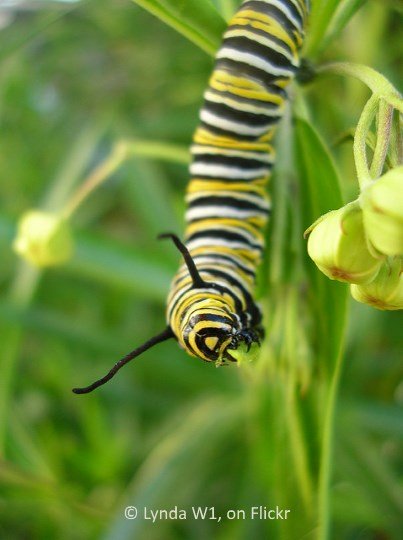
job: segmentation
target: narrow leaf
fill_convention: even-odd
[[[226,23],[217,10],[209,0],[188,0],[180,2],[176,0],[132,0],[140,6],[159,18],[164,22],[172,27],[209,54],[213,56],[217,49],[226,26]]]
[[[313,0],[311,13],[309,31],[307,35],[307,43],[306,48],[308,56],[314,56],[318,54],[324,36],[331,20],[339,4],[339,0]]]
[[[314,128],[306,120],[298,119],[296,123],[296,151],[301,193],[301,210],[303,227],[306,228],[322,215],[329,211],[343,206],[343,202],[338,175],[330,155]],[[310,285],[310,295],[314,310],[320,338],[318,342],[323,349],[323,356],[329,362],[335,361],[339,352],[344,329],[347,292],[347,287],[343,284],[330,280],[320,272],[306,254],[305,261],[305,267]]]
[[[355,14],[362,6],[366,0],[343,0],[339,5],[327,29],[326,34],[323,40],[320,48],[323,50],[327,47],[332,40],[337,37],[344,28]]]

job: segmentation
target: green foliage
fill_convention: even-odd
[[[11,12],[15,16],[0,31],[0,164],[2,172],[0,218],[0,337],[0,536],[7,538],[199,539],[400,538],[402,507],[400,470],[402,465],[401,317],[351,302],[345,339],[346,288],[322,276],[307,256],[303,231],[323,213],[357,197],[351,140],[333,147],[332,142],[356,125],[369,93],[350,78],[319,77],[306,88],[294,87],[296,119],[287,114],[276,139],[278,158],[271,189],[274,211],[268,234],[267,259],[260,275],[260,300],[266,314],[267,335],[259,362],[239,370],[209,366],[185,355],[174,342],[162,344],[122,371],[114,381],[91,396],[74,396],[69,388],[89,383],[110,368],[114,361],[164,327],[166,291],[179,261],[171,245],[155,241],[156,233],[170,229],[180,233],[183,222],[187,151],[211,67],[211,60],[235,1],[140,0],[133,2],[98,1],[69,4],[42,3],[39,10]],[[349,0],[341,2],[314,2],[306,55],[319,61],[338,60],[368,64],[389,77],[398,86],[398,60],[401,46],[396,18],[399,3],[364,2]],[[19,216],[31,207],[59,211],[94,170],[107,161],[120,141],[133,141],[129,157],[72,216],[76,246],[74,255],[67,265],[39,272],[17,261],[11,246]],[[217,513],[259,505],[291,508],[288,521],[161,521],[157,525],[124,519],[123,510],[127,504],[157,508],[215,506]],[[172,28],[193,42],[184,41]]]
[[[326,48],[329,44],[343,29],[351,18],[356,12],[367,0],[311,0],[312,6],[306,48],[308,56],[316,56]]]
[[[210,0],[187,0],[186,2],[173,0],[134,0],[137,4],[146,9],[199,46],[209,54],[214,54],[215,50],[217,49],[226,26],[218,11],[215,10]]]
[[[338,175],[331,157],[320,137],[310,123],[305,120],[297,119],[295,127],[296,145],[296,153],[298,157],[298,173],[300,180],[300,211],[303,231],[307,229],[314,221],[327,212],[343,207],[343,202]],[[318,341],[322,350],[321,356],[331,371],[339,354],[343,339],[346,297],[346,288],[344,284],[332,282],[319,272],[306,254],[304,264],[309,277],[309,294],[313,307],[314,316],[318,331]]]

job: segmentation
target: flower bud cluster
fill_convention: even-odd
[[[42,268],[61,264],[67,261],[71,257],[73,249],[73,244],[72,237],[69,225],[65,220],[58,215],[50,212],[35,210],[30,210],[25,213],[19,221],[17,235],[14,241],[13,246],[15,252],[34,266]]]
[[[381,309],[390,310],[403,309],[403,167],[397,167],[364,187],[359,199],[337,210],[329,212],[317,220],[306,232],[308,239],[308,254],[323,273],[331,279],[351,283],[351,294],[356,300]]]

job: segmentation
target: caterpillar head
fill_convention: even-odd
[[[248,360],[252,360],[256,357],[262,335],[260,329],[244,328],[238,315],[231,313],[228,308],[210,298],[197,303],[197,309],[184,318],[178,340],[184,349],[190,354],[208,362],[215,362],[217,366]]]
[[[191,355],[219,365],[252,360],[256,357],[260,339],[263,335],[262,330],[243,325],[239,316],[235,314],[221,294],[215,294],[215,285],[203,281],[189,252],[176,235],[170,234],[161,235],[161,238],[171,238],[183,256],[193,283],[182,309],[174,309],[170,323],[163,331],[150,339],[129,353],[116,363],[105,376],[86,387],[74,388],[73,392],[77,394],[86,394],[101,386],[111,379],[123,366],[157,344],[175,337],[183,348]],[[189,300],[191,305],[185,306]]]

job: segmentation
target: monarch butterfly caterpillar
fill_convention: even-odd
[[[204,96],[205,100],[200,113],[200,123],[193,137],[191,175],[186,197],[187,206],[185,240],[184,244],[174,234],[163,234],[162,238],[171,237],[184,260],[172,282],[167,304],[167,328],[117,362],[107,375],[87,387],[72,389],[76,393],[87,393],[109,381],[121,367],[157,343],[173,338],[191,355],[219,365],[240,361],[246,356],[253,356],[263,337],[260,311],[253,298],[256,270],[261,260],[264,247],[264,229],[271,209],[265,188],[275,159],[271,141],[287,100],[286,87],[294,77],[300,65],[299,50],[302,44],[309,5],[307,0],[245,0],[230,22],[216,57],[214,69]]]

